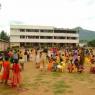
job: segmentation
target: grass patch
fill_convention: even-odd
[[[49,84],[51,82],[47,81],[43,81],[45,80],[41,81],[41,83],[45,84]]]
[[[64,73],[58,72],[51,72],[51,75],[54,77],[62,77],[60,76]]]
[[[37,89],[40,85],[40,83],[39,82],[36,82],[32,83],[31,87],[34,89]]]
[[[86,73],[80,73],[82,74],[76,73],[72,73],[71,76],[75,79],[79,80],[80,81],[84,81],[88,79],[89,79],[90,75]]]
[[[41,82],[43,79],[43,75],[37,75],[34,80],[34,82]]]
[[[53,91],[55,95],[59,95],[65,93],[66,92],[69,87],[70,89],[70,86],[66,84],[63,80],[59,80],[61,81],[56,81],[55,85],[54,83],[53,86]]]
[[[24,83],[20,86],[27,88],[27,87],[31,87],[32,85],[32,83]]]

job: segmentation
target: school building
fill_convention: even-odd
[[[78,30],[72,29],[56,28],[57,27],[47,26],[40,26],[24,25],[10,25],[10,46],[13,47],[42,47],[47,46],[51,47],[53,46],[57,46],[61,47],[65,45],[78,45],[79,43],[79,34]]]
[[[4,40],[0,39],[0,52],[2,49],[2,51],[7,49],[9,46],[9,42]]]

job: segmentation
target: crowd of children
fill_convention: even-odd
[[[40,57],[36,59],[38,59],[39,62],[36,62],[37,68],[39,68],[42,72],[42,70],[53,71],[58,71],[63,72],[67,71],[71,73],[74,72],[78,72],[80,73],[84,71],[85,69],[85,64],[88,64],[89,66],[90,71],[91,73],[95,73],[95,69],[94,71],[95,65],[94,67],[95,60],[94,49],[82,48],[79,47],[75,48],[69,48],[71,47],[67,48],[67,47],[65,48],[60,48],[62,49],[55,48],[43,49],[42,51],[38,50],[35,52],[39,52],[41,53],[37,53],[36,56],[37,58],[38,56]]]
[[[42,71],[58,71],[63,72],[67,71],[71,73],[74,72],[78,72],[80,73],[84,71],[85,69],[85,64],[88,64],[89,66],[89,68],[91,73],[95,73],[94,67],[95,67],[94,65],[95,61],[95,49],[93,48],[87,48],[73,47],[75,48],[70,47],[67,47],[63,48],[59,48],[61,49],[55,48],[50,48],[38,49],[26,50],[27,53],[25,54],[27,55],[26,58],[29,61],[31,61],[31,63],[34,63],[36,67],[37,68],[38,68]]]
[[[95,73],[95,49],[89,48],[91,49],[85,48],[76,47],[72,48],[70,47],[67,47],[63,48],[59,48],[61,49],[55,48],[51,48],[37,49],[31,48],[33,49],[10,49],[6,51],[0,52],[0,83],[7,85],[10,81],[10,85],[13,87],[18,87],[21,83],[21,71],[25,70],[24,69],[24,64],[30,61],[30,63],[34,64],[36,68],[40,70],[41,71],[46,71],[63,72],[67,72],[71,73],[74,72],[83,73],[81,72],[85,71],[85,64],[89,64],[89,70],[91,73]]]
[[[9,86],[15,87],[19,87],[21,80],[21,73],[20,75],[21,69],[21,65],[20,67],[18,60],[19,62],[18,57],[17,51],[14,51],[14,52],[10,50],[11,51],[8,51],[0,52],[0,84],[11,85]]]

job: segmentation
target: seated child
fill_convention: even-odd
[[[68,69],[69,73],[72,73],[74,69],[74,65],[69,59],[68,65]]]
[[[78,72],[81,73],[82,73],[84,69],[83,66],[84,65],[79,65],[79,69]]]
[[[61,60],[59,64],[57,66],[58,71],[63,72],[65,68],[66,64],[65,65],[65,61]]]
[[[55,58],[54,60],[53,58],[53,64],[52,71],[57,71],[57,65],[58,65]]]
[[[94,64],[95,62],[95,55],[92,55],[91,59],[90,60],[91,64]]]
[[[90,69],[90,73],[95,74],[95,64],[92,63]]]

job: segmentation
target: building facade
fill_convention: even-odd
[[[49,26],[39,26],[23,25],[10,25],[10,46],[13,47],[31,47],[40,46],[38,47],[46,46],[50,46],[48,47],[54,46],[58,46],[71,45],[75,45],[79,44],[79,33],[78,31],[73,29],[69,29],[57,28]]]
[[[1,39],[0,40],[0,52],[2,49],[2,51],[6,50],[9,46],[9,42],[5,41]]]

